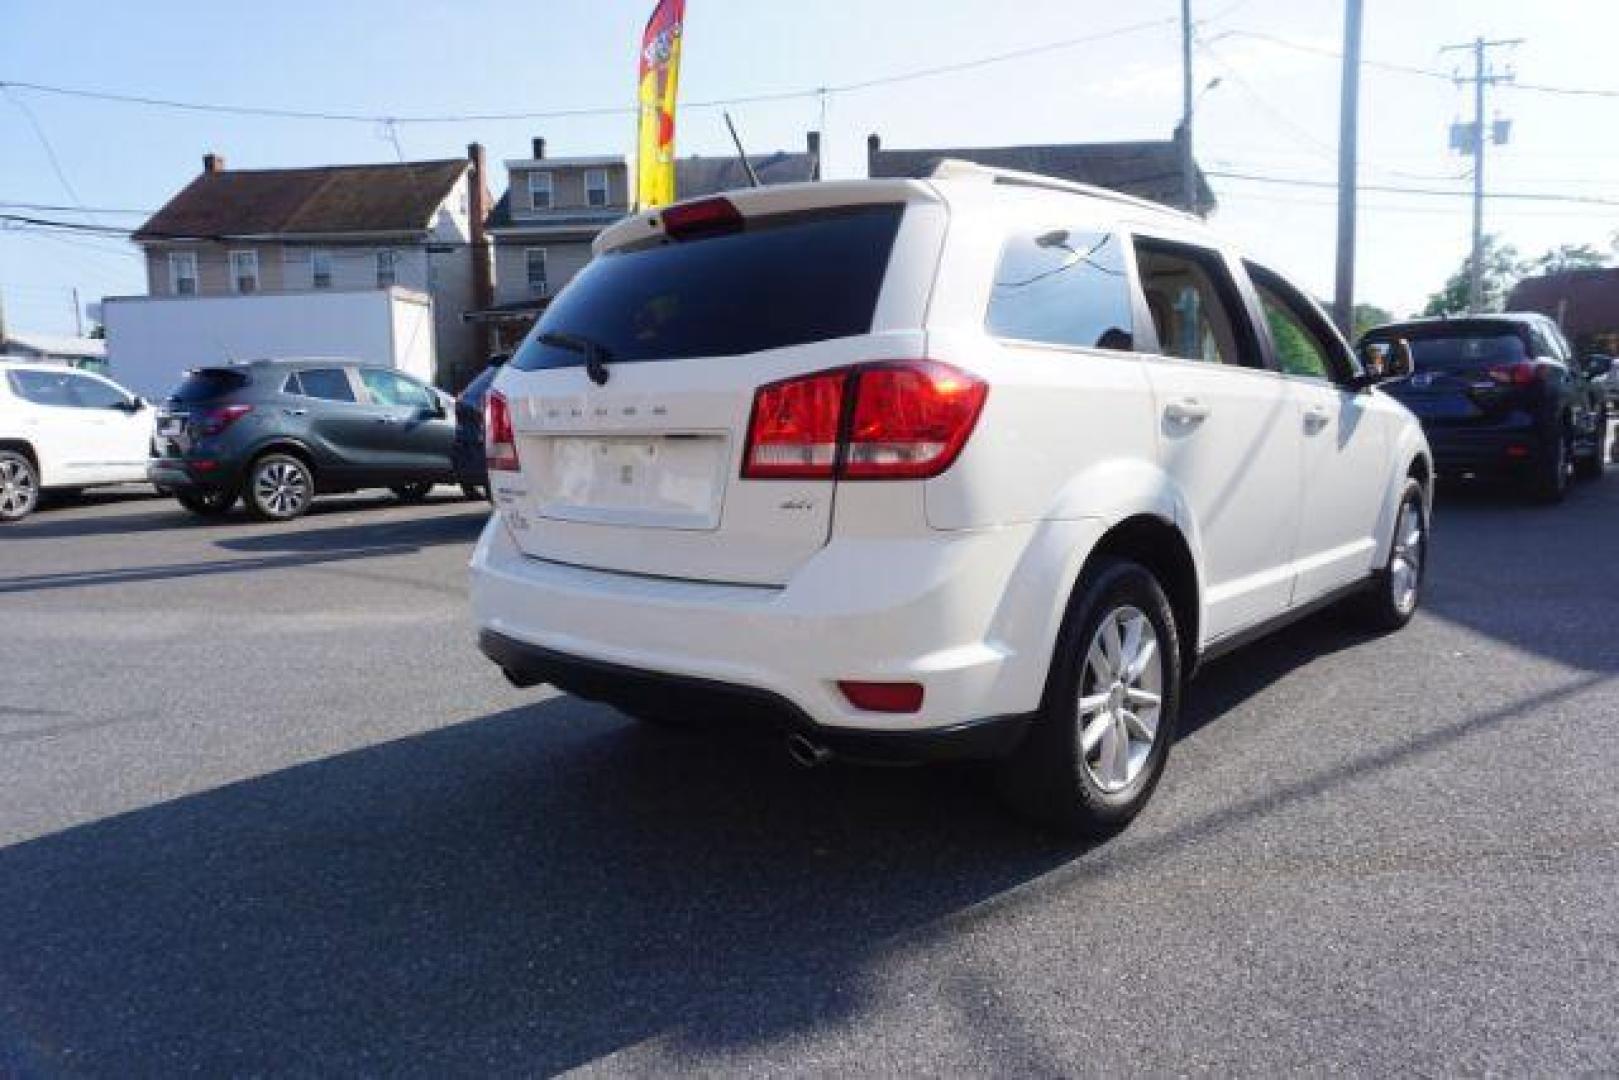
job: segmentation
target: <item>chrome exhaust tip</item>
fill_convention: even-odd
[[[787,750],[791,758],[800,766],[807,769],[818,767],[829,761],[833,755],[832,751],[826,747],[816,743],[803,735],[797,733],[788,736],[786,742]]]

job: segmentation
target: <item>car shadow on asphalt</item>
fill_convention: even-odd
[[[1442,483],[1436,493],[1429,576],[1423,599],[1424,612],[1528,653],[1581,670],[1605,674],[1619,673],[1619,633],[1614,632],[1613,612],[1619,611],[1619,576],[1611,571],[1613,553],[1619,550],[1619,470],[1609,470],[1601,481],[1574,483],[1562,505],[1536,505],[1510,484]],[[1452,543],[1449,538],[1463,536],[1467,543]]]
[[[273,530],[299,527],[273,523],[255,523],[239,505],[223,517],[204,517],[187,511],[171,498],[148,493],[86,494],[43,508],[24,521],[7,525],[1,536],[23,539],[61,539],[159,532],[179,529],[206,530],[249,527]],[[403,508],[400,502],[389,495],[360,494],[319,497],[301,521],[313,521],[330,516]],[[462,503],[487,518],[489,504],[449,494],[429,498],[418,506],[436,507]],[[118,514],[86,513],[129,502],[143,502],[153,509]]]
[[[468,502],[464,509],[452,514],[382,520],[366,520],[323,528],[275,529],[272,525],[264,531],[217,540],[215,546],[229,551],[251,553],[310,552],[362,552],[374,549],[392,551],[406,546],[414,550],[447,544],[466,544],[475,541],[489,517],[489,505],[479,502]]]
[[[166,802],[0,849],[0,1073],[516,1071],[552,1074],[655,1038],[700,1055],[856,1021],[873,1005],[873,973],[892,952],[925,947],[978,913],[1043,903],[1049,892],[1152,869],[1179,850],[1520,717],[1549,697],[1541,694],[1382,745],[1291,783],[1138,829],[1091,851],[1033,830],[998,810],[974,769],[800,769],[761,746],[642,730],[603,708],[560,697]],[[1261,651],[1253,664],[1211,667],[1196,698],[1237,701],[1274,679],[1293,657]],[[1572,696],[1590,687],[1589,675],[1549,696]]]

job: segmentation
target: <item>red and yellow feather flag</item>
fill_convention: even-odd
[[[639,122],[636,208],[642,210],[668,204],[676,199],[674,134],[677,91],[685,0],[659,0],[645,30],[639,60]]]

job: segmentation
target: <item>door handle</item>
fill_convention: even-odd
[[[399,422],[395,417],[387,416],[377,417],[375,422],[382,424],[393,424]]]
[[[307,415],[307,410],[303,408],[287,408],[283,410],[284,415],[299,417]]]
[[[1200,423],[1210,415],[1210,407],[1196,398],[1188,397],[1169,403],[1164,410],[1165,418],[1175,423],[1192,424]]]
[[[1330,421],[1330,414],[1324,407],[1317,405],[1310,405],[1304,411],[1304,422],[1307,432],[1316,433],[1323,429]]]

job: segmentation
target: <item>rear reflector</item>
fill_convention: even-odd
[[[913,479],[936,476],[950,467],[971,435],[989,390],[985,381],[938,361],[917,360],[873,363],[807,375],[764,386],[756,391],[741,473],[747,479],[790,478]]]
[[[492,391],[487,396],[485,406],[485,439],[487,466],[490,471],[518,472],[520,468],[508,401],[501,393]]]
[[[1517,459],[1527,459],[1530,455],[1530,449],[1527,445],[1521,444],[1509,444],[1505,449],[1505,453],[1507,457]]]
[[[855,708],[865,711],[891,713],[914,713],[920,710],[924,697],[924,689],[921,684],[912,682],[883,682],[839,681],[838,685],[842,693]]]
[[[662,214],[664,233],[673,239],[682,240],[738,232],[743,228],[743,217],[731,201],[724,198],[713,198],[669,206]]]

